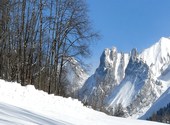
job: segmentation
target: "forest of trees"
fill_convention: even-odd
[[[44,90],[49,93],[54,93],[57,95],[64,95],[64,75],[66,71],[64,70],[64,66],[73,56],[77,61],[81,62],[82,58],[90,55],[89,44],[98,37],[97,33],[93,31],[87,14],[87,6],[84,0],[0,0],[0,78],[10,81],[16,81],[24,86],[28,84],[34,85],[38,89]]]
[[[160,109],[149,118],[146,120],[155,121],[156,121],[170,124],[170,103],[168,104],[167,105],[167,106],[163,108]]]

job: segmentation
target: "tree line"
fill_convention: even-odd
[[[168,104],[164,107],[159,109],[158,111],[153,113],[152,116],[147,119],[148,120],[152,121],[156,121],[170,124],[170,103]]]
[[[73,56],[77,61],[81,62],[83,57],[86,57],[90,55],[89,45],[90,45],[92,41],[96,39],[98,35],[92,28],[91,24],[88,17],[88,13],[87,5],[84,0],[0,0],[0,78],[10,81],[16,81],[24,86],[29,84],[33,85],[38,89],[44,90],[50,94],[54,93],[57,95],[64,95],[64,78],[66,71],[64,67],[71,59]]]

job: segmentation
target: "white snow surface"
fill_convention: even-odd
[[[65,98],[48,94],[42,91],[36,90],[33,86],[29,85],[25,87],[21,86],[20,84],[9,82],[5,82],[4,80],[0,80],[0,125],[114,125],[112,124],[121,125],[128,125],[126,124],[135,125],[161,125],[161,123],[151,122],[147,121],[137,120],[121,118],[112,117],[100,112],[95,111],[91,109],[84,107],[82,103],[77,100],[69,98]]]
[[[128,81],[124,84],[124,83],[119,86],[112,92],[115,92],[111,95],[113,96],[112,99],[115,95],[115,98],[112,100],[111,101],[109,104],[110,106],[113,105],[121,103],[123,107],[124,107],[128,106],[135,95],[136,93],[135,94],[135,89],[134,84]]]
[[[162,93],[162,95],[152,106],[140,119],[146,119],[153,115],[153,113],[156,113],[159,109],[168,106],[166,105],[170,103],[170,89],[169,87],[163,95]]]

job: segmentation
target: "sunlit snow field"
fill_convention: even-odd
[[[91,109],[84,107],[82,103],[77,100],[76,100],[69,98],[65,98],[48,94],[42,91],[35,90],[34,86],[28,85],[30,86],[23,87],[19,84],[15,83],[5,82],[4,80],[0,80],[0,125],[114,125],[112,124],[119,125],[128,125],[126,124],[133,125],[161,125],[160,123],[137,120],[130,119],[120,118],[109,116],[103,113],[95,111]]]

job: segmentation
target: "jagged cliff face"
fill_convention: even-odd
[[[97,73],[100,77],[102,76],[106,77],[104,78],[105,80],[110,79],[111,81],[109,82],[114,82],[116,86],[118,84],[119,84],[122,79],[123,79],[125,74],[124,72],[129,60],[129,55],[127,54],[122,53],[118,53],[116,48],[111,48],[113,49],[105,49],[105,50],[102,55],[100,59],[100,64],[95,73],[96,75]]]
[[[116,48],[111,48],[113,49],[105,49],[100,59],[100,64],[95,73],[90,77],[88,79],[80,91],[80,99],[85,103],[86,103],[96,109],[99,109],[104,106],[103,105],[104,98],[106,98],[109,94],[120,82],[124,78],[126,66],[127,66],[129,60],[129,56],[128,54],[120,53],[117,52]]]

